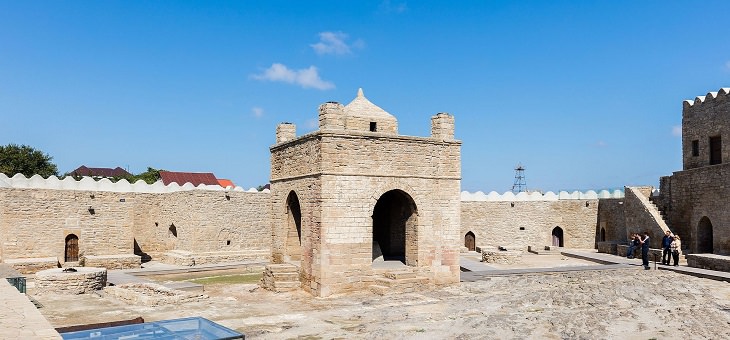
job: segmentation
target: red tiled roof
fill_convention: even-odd
[[[229,186],[234,187],[235,187],[235,185],[231,180],[225,179],[218,179],[218,183],[221,187],[225,188]]]
[[[113,168],[90,168],[83,165],[69,173],[73,176],[80,176],[103,177],[118,177],[131,176],[131,174],[125,170],[120,167]]]
[[[159,171],[160,177],[165,185],[175,182],[182,186],[186,183],[190,183],[195,186],[198,186],[199,184],[212,185],[219,185],[218,181],[213,173],[199,173],[183,172],[163,171]]]

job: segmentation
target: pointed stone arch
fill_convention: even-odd
[[[697,228],[696,239],[697,253],[713,253],[714,249],[713,230],[713,226],[710,220],[706,215],[699,220]]]
[[[301,237],[302,233],[301,226],[301,208],[299,198],[295,191],[293,190],[289,192],[286,201],[286,254],[289,259],[297,261],[301,260],[302,250],[302,241]]]
[[[558,226],[557,226],[552,230],[551,234],[552,240],[551,246],[563,247],[564,245],[564,232],[562,228]]]
[[[416,204],[412,197],[404,191],[399,189],[395,189],[386,192],[380,196],[373,209],[372,221],[373,243],[372,253],[374,261],[382,260],[387,261],[400,261],[409,266],[416,266],[418,262],[418,213]]]
[[[470,251],[475,251],[476,249],[475,235],[472,231],[468,231],[465,235],[464,239],[465,247]]]

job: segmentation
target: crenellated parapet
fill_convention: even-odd
[[[730,95],[730,88],[722,88],[716,92],[709,92],[704,96],[698,96],[693,100],[684,100],[683,105],[685,110],[693,108],[695,109],[700,108],[703,104],[710,105],[727,100],[728,95]]]
[[[37,175],[27,178],[22,174],[17,174],[12,177],[8,177],[4,174],[0,172],[0,188],[45,189],[58,190],[98,191],[117,192],[140,193],[164,193],[195,190],[221,191],[252,192],[258,192],[254,187],[247,190],[239,186],[224,188],[218,185],[207,185],[201,184],[196,187],[190,183],[186,183],[182,186],[174,182],[166,186],[160,181],[153,184],[148,184],[141,180],[131,183],[124,179],[114,182],[106,178],[97,181],[90,177],[84,177],[78,181],[72,177],[65,177],[63,180],[53,176],[47,178]],[[264,189],[261,193],[268,193],[269,189]]]
[[[682,125],[682,143],[683,165],[684,170],[725,163],[730,161],[730,147],[727,146],[730,141],[730,88],[722,88],[716,92],[710,92],[703,96],[698,96],[693,100],[687,100],[683,101]]]
[[[624,192],[620,190],[609,191],[607,190],[602,190],[598,192],[591,190],[585,192],[575,191],[571,192],[563,191],[556,193],[549,191],[545,193],[535,192],[522,192],[515,194],[510,191],[500,194],[494,191],[487,194],[481,191],[473,193],[466,191],[461,191],[461,201],[547,201],[570,200],[585,200],[615,198],[624,198]]]

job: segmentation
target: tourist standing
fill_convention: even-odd
[[[665,265],[669,265],[672,253],[671,250],[671,244],[673,240],[673,236],[671,232],[669,230],[665,231],[665,235],[662,240],[662,247],[663,251],[662,258],[662,264]]]
[[[672,253],[673,262],[673,266],[678,266],[679,258],[680,253],[681,255],[681,240],[679,236],[680,235],[675,234],[673,238],[673,241],[670,246]]]
[[[645,231],[643,236],[640,240],[640,243],[642,247],[641,251],[642,257],[642,263],[644,267],[645,271],[650,269],[649,264],[649,243],[650,239],[648,231]]]
[[[639,235],[636,233],[632,233],[631,236],[627,253],[627,258],[632,259],[634,258],[634,252],[639,245]]]

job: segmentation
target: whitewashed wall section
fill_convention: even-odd
[[[607,190],[602,190],[598,192],[591,190],[584,192],[575,191],[571,192],[561,191],[557,194],[550,191],[543,194],[539,192],[522,192],[515,194],[509,191],[502,194],[493,191],[488,194],[479,191],[472,193],[465,191],[461,191],[461,200],[464,201],[547,201],[568,200],[572,199],[577,200],[593,199],[612,198],[624,198],[624,192],[620,190],[615,190],[611,192]]]
[[[54,176],[45,179],[39,175],[35,175],[30,178],[26,178],[23,174],[17,174],[10,178],[0,172],[0,188],[21,188],[63,190],[97,191],[120,192],[151,193],[164,193],[181,191],[198,190],[223,191],[228,190],[235,191],[258,192],[254,187],[247,190],[238,186],[234,188],[230,187],[224,188],[218,185],[207,185],[201,184],[196,187],[190,183],[186,183],[181,186],[176,183],[165,185],[160,181],[153,184],[148,184],[140,179],[133,184],[123,179],[116,182],[112,182],[108,179],[102,179],[97,181],[90,177],[84,177],[78,181],[71,177],[60,179]],[[270,189],[264,189],[262,193],[268,193]]]

